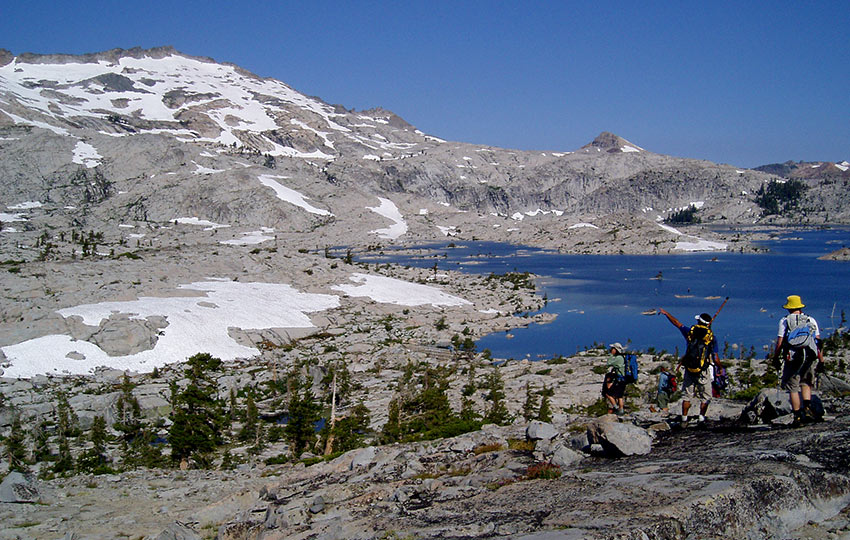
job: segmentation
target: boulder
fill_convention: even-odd
[[[549,440],[553,439],[559,435],[558,430],[551,424],[538,421],[532,421],[528,426],[526,430],[526,438],[530,440]]]
[[[601,445],[605,453],[619,456],[640,455],[648,454],[651,450],[652,444],[652,438],[646,430],[634,425],[622,423],[605,419],[595,421],[588,426],[588,438],[591,443]]]
[[[584,459],[584,456],[580,453],[564,445],[557,445],[552,453],[550,459],[551,463],[563,469],[564,469]]]
[[[787,417],[792,414],[792,410],[789,393],[777,388],[772,388],[768,389],[764,389],[747,405],[741,414],[740,418],[745,422],[751,424],[770,423],[780,418]],[[811,407],[814,412],[822,417],[824,410],[823,404],[817,395],[813,395]]]
[[[193,530],[186,525],[176,521],[171,524],[158,535],[154,537],[147,537],[147,540],[201,540],[201,537]]]
[[[0,502],[7,503],[37,503],[40,499],[40,493],[34,476],[16,471],[13,471],[6,476],[0,485]]]

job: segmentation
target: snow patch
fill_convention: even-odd
[[[100,160],[102,157],[98,152],[95,147],[87,143],[80,141],[79,140],[74,148],[72,162],[78,164],[83,165],[87,168],[94,168],[100,165]]]
[[[393,240],[397,239],[408,231],[408,227],[396,205],[389,199],[379,197],[380,205],[377,207],[368,207],[366,208],[394,222],[394,224],[387,228],[372,230],[370,233],[378,234],[380,238]]]
[[[11,206],[7,206],[7,209],[12,210],[27,210],[39,208],[43,207],[43,203],[36,201],[28,201],[20,203]]]
[[[355,273],[349,279],[360,285],[352,285],[346,284],[333,286],[332,289],[341,291],[349,296],[358,297],[367,297],[377,302],[408,306],[430,305],[435,306],[453,306],[472,305],[469,301],[446,293],[435,287],[405,281],[387,277]]]
[[[181,362],[200,351],[205,351],[225,361],[256,356],[260,352],[255,348],[241,345],[228,336],[230,329],[303,328],[315,327],[306,313],[339,307],[339,297],[334,295],[303,293],[286,284],[264,283],[245,283],[221,280],[192,283],[178,287],[185,291],[201,292],[204,296],[160,297],[143,297],[134,301],[91,304],[59,310],[58,314],[64,317],[80,317],[84,324],[95,327],[114,314],[126,314],[132,319],[140,320],[155,316],[164,317],[169,324],[162,330],[153,349],[125,356],[110,356],[95,344],[65,335],[49,335],[2,348],[10,365],[5,370],[5,377],[23,378],[45,373],[85,374],[101,366],[130,371],[148,371],[175,362]]]
[[[594,225],[590,223],[586,223],[582,222],[581,223],[577,223],[568,227],[569,229],[590,228],[594,229],[598,229],[599,227]]]
[[[206,220],[202,220],[196,217],[182,217],[171,220],[171,222],[179,224],[199,226],[204,226],[206,231],[208,231],[220,228],[226,228],[231,226],[229,225],[219,224]]]
[[[261,184],[274,190],[279,199],[299,207],[310,213],[326,216],[333,216],[334,214],[326,210],[315,207],[308,203],[309,198],[279,183],[276,179],[286,179],[286,176],[260,175],[258,178]]]
[[[231,245],[253,245],[262,243],[270,240],[274,240],[275,236],[269,236],[269,234],[274,232],[273,228],[262,227],[260,231],[253,231],[242,233],[242,237],[229,240],[221,241],[220,244]]]

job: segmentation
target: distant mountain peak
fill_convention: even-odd
[[[644,151],[644,149],[617,135],[609,132],[602,132],[590,143],[581,148],[587,150],[595,149],[601,151],[612,153],[617,152],[639,152]]]

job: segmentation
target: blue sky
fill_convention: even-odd
[[[850,1],[660,2],[427,1],[415,2],[324,1],[294,2],[146,1],[134,2],[84,0],[60,2],[0,0],[0,47],[16,53],[86,53],[110,49],[171,45],[183,53],[234,63],[262,76],[277,78],[304,93],[357,110],[379,106],[392,111],[425,132],[445,139],[527,150],[574,150],[604,131],[610,131],[654,152],[749,167],[788,160],[850,161]]]

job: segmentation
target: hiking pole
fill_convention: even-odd
[[[729,299],[728,295],[721,304],[720,306],[712,318],[712,324],[716,318]]]

